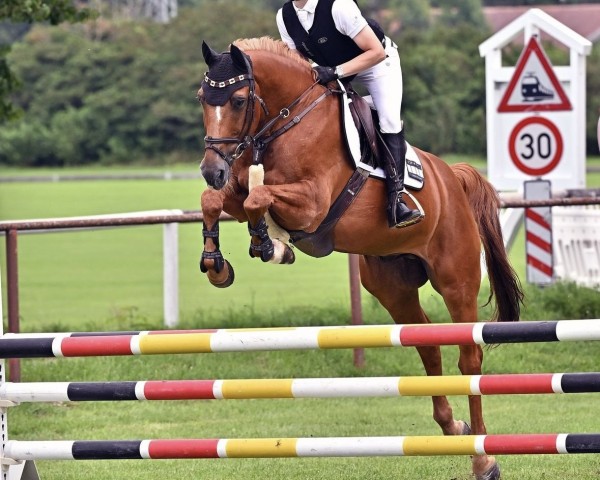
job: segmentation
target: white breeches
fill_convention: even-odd
[[[388,38],[386,38],[386,50],[387,58],[378,64],[371,68],[362,72],[356,76],[356,80],[366,88],[371,96],[379,117],[380,129],[382,133],[398,133],[402,129],[401,112],[401,107],[403,92],[403,88],[402,73],[398,51],[396,45]]]

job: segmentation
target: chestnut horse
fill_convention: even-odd
[[[286,239],[287,232],[316,232],[354,172],[344,140],[340,118],[341,101],[333,83],[329,88],[316,84],[310,64],[279,41],[264,38],[236,40],[228,52],[219,54],[203,43],[203,54],[209,70],[197,95],[203,107],[206,132],[204,157],[201,163],[201,171],[209,187],[203,192],[201,201],[204,218],[204,250],[200,266],[212,284],[223,288],[233,283],[233,270],[219,250],[218,219],[223,211],[248,224],[250,235],[250,255],[275,263],[293,263],[294,255]],[[450,166],[432,154],[415,149],[422,163],[425,179],[424,189],[413,193],[427,215],[420,223],[403,229],[388,228],[385,210],[386,195],[383,181],[369,178],[339,220],[331,226],[328,239],[336,251],[360,254],[360,273],[363,286],[380,301],[396,323],[430,323],[419,302],[418,289],[428,281],[443,298],[453,322],[478,322],[477,299],[481,281],[480,252],[483,243],[492,296],[496,297],[495,321],[518,321],[523,295],[519,281],[509,263],[504,247],[498,218],[499,200],[495,190],[473,167],[465,164]],[[480,396],[469,396],[470,425],[455,418],[446,397],[433,397],[433,416],[445,435],[486,434]],[[482,374],[482,349],[478,346],[460,346],[459,369],[465,376]],[[417,347],[427,375],[443,375],[440,347]],[[479,480],[499,478],[499,468],[493,456],[473,456],[473,472]],[[317,256],[329,251],[316,253],[299,241],[297,247]]]

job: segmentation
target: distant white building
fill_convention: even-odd
[[[143,16],[150,18],[159,23],[168,23],[171,19],[176,17],[178,8],[177,0],[136,0],[143,5]]]
[[[536,5],[536,7],[548,14],[563,24],[593,43],[600,41],[600,3],[564,5]],[[533,6],[507,6],[485,7],[483,9],[484,16],[494,33],[498,31],[523,14]]]
[[[102,12],[103,8],[108,9],[110,16],[114,17],[130,19],[149,18],[158,23],[167,23],[172,19],[176,17],[178,13],[178,5],[177,0],[102,0],[100,6],[93,6]]]

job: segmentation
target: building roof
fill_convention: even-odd
[[[560,22],[589,40],[594,43],[600,41],[600,3],[594,4],[560,5],[535,5],[540,9]],[[497,32],[514,20],[529,10],[532,6],[501,6],[497,7],[483,7],[484,15],[493,31]]]

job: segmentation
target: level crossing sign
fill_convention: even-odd
[[[551,180],[553,189],[585,188],[586,133],[585,98],[585,61],[591,50],[591,42],[539,9],[535,8],[529,10],[480,45],[479,50],[486,63],[486,114],[488,178],[498,191],[522,191],[524,182],[541,178]],[[542,45],[542,39],[560,43],[570,50],[569,65],[553,66]],[[502,57],[506,47],[515,43],[523,31],[523,49],[515,66],[507,66]]]
[[[557,111],[572,110],[572,105],[556,75],[549,60],[536,37],[531,37],[528,44],[523,51],[518,61],[512,78],[500,102],[498,109],[499,113],[514,112]]]

